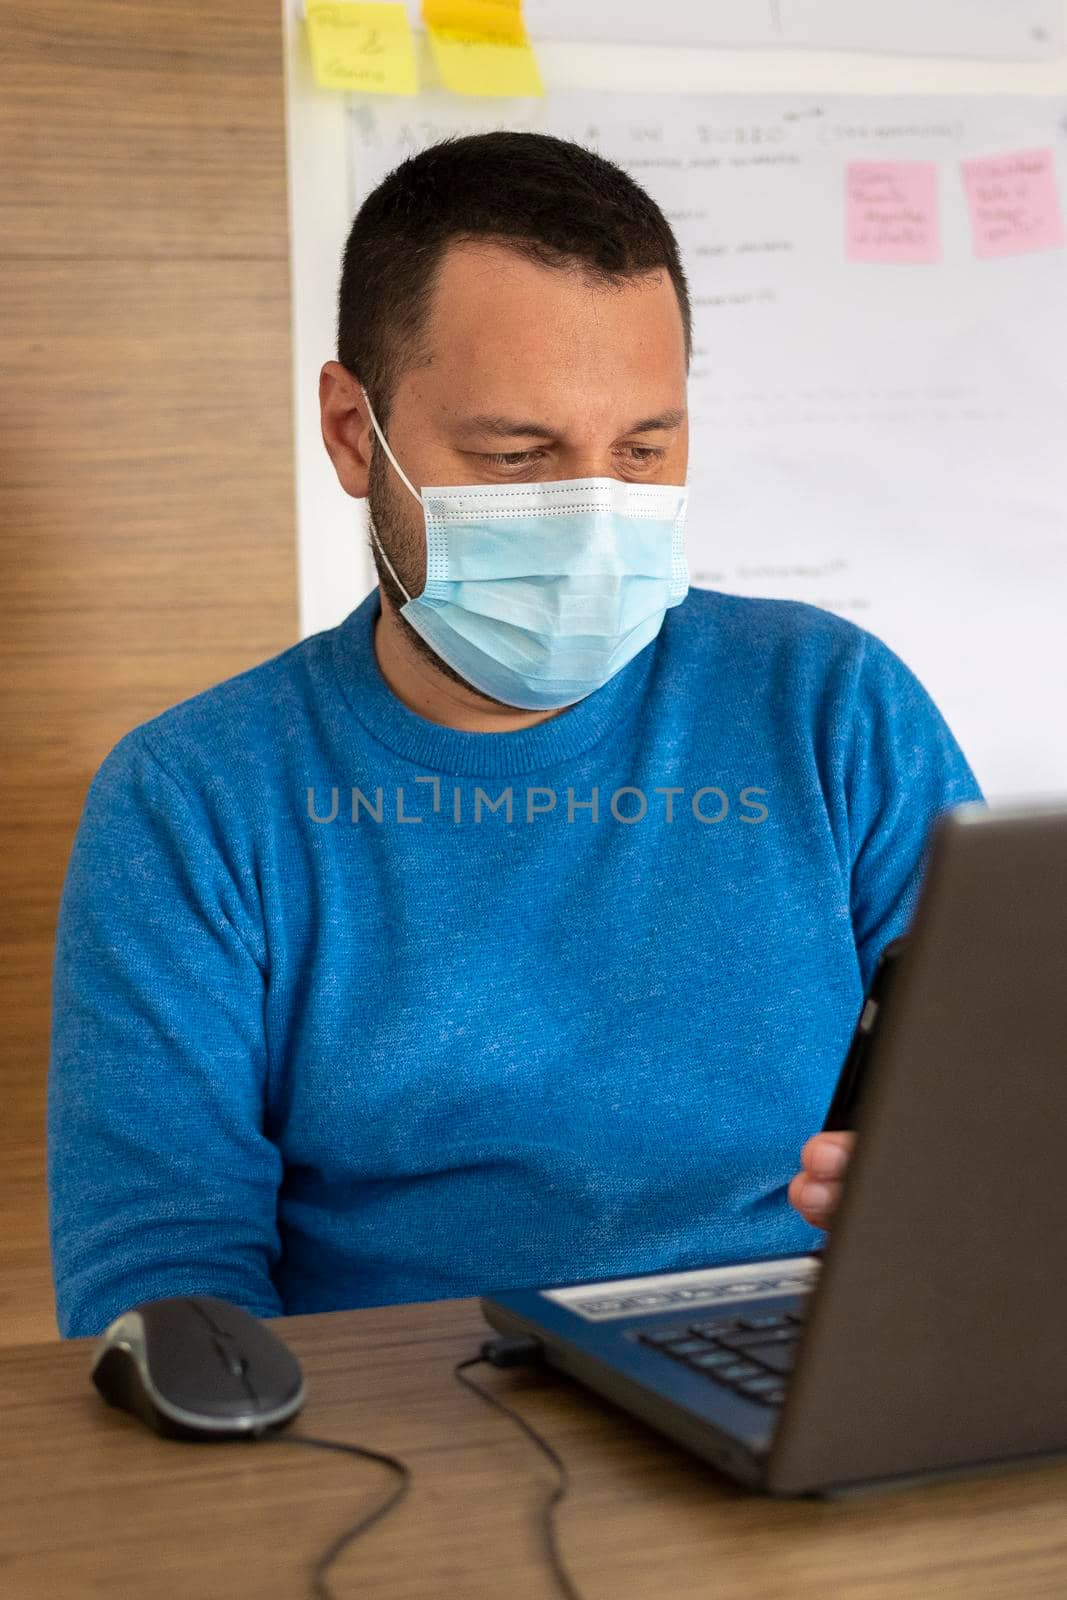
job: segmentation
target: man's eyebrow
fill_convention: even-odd
[[[462,432],[473,432],[502,437],[534,437],[549,440],[556,438],[555,431],[538,422],[511,418],[498,414],[481,414],[462,419],[458,426]],[[687,414],[681,409],[672,409],[651,417],[640,419],[623,432],[630,433],[641,433],[658,430],[667,430],[679,427]]]

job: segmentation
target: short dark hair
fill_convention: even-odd
[[[593,276],[608,281],[665,268],[674,286],[682,316],[687,363],[691,352],[691,312],[687,284],[674,234],[659,206],[622,168],[575,142],[536,132],[493,131],[442,140],[402,161],[367,197],[354,219],[345,248],[338,301],[337,360],[366,387],[383,428],[403,366],[416,359],[440,259],[449,243],[492,237],[546,266],[565,268],[578,264]]]

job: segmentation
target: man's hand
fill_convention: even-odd
[[[844,1174],[853,1149],[856,1135],[852,1132],[823,1132],[814,1135],[806,1142],[801,1151],[802,1168],[793,1178],[788,1187],[788,1198],[805,1220],[820,1228],[826,1228],[840,1198]]]

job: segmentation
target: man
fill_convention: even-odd
[[[879,950],[910,921],[930,823],[942,808],[980,795],[967,762],[922,686],[878,639],[817,607],[687,589],[683,552],[690,305],[673,235],[657,206],[619,169],[574,145],[538,134],[494,133],[442,143],[400,165],[355,217],[343,262],[337,359],[322,367],[322,436],[344,489],[369,504],[379,587],[341,624],[133,729],[108,755],[92,783],[71,858],[58,927],[48,1114],[50,1210],[58,1321],[63,1337],[96,1333],[133,1302],[186,1292],[214,1293],[265,1317],[707,1264],[818,1249],[839,1189],[850,1138],[817,1135]]]

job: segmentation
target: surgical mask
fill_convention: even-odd
[[[398,476],[423,508],[426,533],[427,577],[421,595],[408,596],[371,525],[376,548],[407,601],[399,611],[434,652],[477,690],[505,704],[530,710],[560,708],[581,700],[607,682],[658,635],[667,609],[682,602],[690,585],[683,540],[688,490],[685,486],[625,483],[613,478],[585,478],[547,482],[414,488],[396,460],[367,401],[375,433]]]

